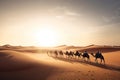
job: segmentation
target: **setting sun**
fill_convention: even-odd
[[[36,32],[35,37],[36,40],[38,45],[41,46],[49,47],[50,46],[55,46],[57,43],[58,38],[56,37],[58,36],[56,32],[53,30],[48,28],[44,28],[40,30],[38,31],[40,32]]]

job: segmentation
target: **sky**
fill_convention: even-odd
[[[84,46],[93,44],[102,45],[120,45],[120,0],[0,0],[0,45],[8,44],[15,45],[36,46],[48,46],[67,45]]]

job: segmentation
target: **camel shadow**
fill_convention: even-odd
[[[74,64],[72,63],[81,63],[85,65],[90,65],[101,68],[109,70],[119,71],[120,73],[120,66],[118,66],[107,64],[102,64],[89,61],[84,61],[80,59],[79,60],[75,59],[70,59],[58,57],[56,57],[50,56],[53,58],[57,60],[60,60]]]

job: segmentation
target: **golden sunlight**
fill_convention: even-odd
[[[58,36],[56,32],[50,28],[42,28],[44,29],[40,29],[40,30],[36,32],[35,37],[36,41],[37,39],[37,44],[40,46],[48,47],[55,46],[57,44]]]

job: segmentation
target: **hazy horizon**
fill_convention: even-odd
[[[89,0],[0,0],[0,45],[8,44],[13,45],[35,46],[53,46],[66,45],[85,46],[93,44],[100,45],[120,45],[120,1],[118,0]]]

